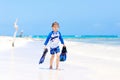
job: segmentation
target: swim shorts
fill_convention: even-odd
[[[55,48],[50,48],[50,54],[52,55],[56,54],[60,52],[60,50],[59,46]]]

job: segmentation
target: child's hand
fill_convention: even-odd
[[[64,43],[63,46],[64,47],[66,47]]]
[[[48,47],[44,46],[44,50]]]

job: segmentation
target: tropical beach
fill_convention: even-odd
[[[0,61],[0,80],[120,80],[120,9],[120,0],[1,0],[0,3]]]
[[[43,64],[38,64],[38,63],[43,51],[43,47],[44,39],[34,40],[36,39],[26,38],[16,38],[15,47],[12,47],[12,42],[13,38],[12,37],[8,37],[2,36],[0,38],[0,66],[0,75],[1,75],[0,79],[3,80],[29,80],[54,80],[71,80],[75,79],[90,80],[119,80],[120,78],[119,73],[120,75],[120,45],[115,46],[115,45],[98,44],[81,42],[76,42],[72,40],[69,40],[65,39],[65,41],[67,48],[68,51],[67,56],[67,60],[64,62],[60,62],[60,70],[55,70],[55,66],[53,69],[54,70],[49,70],[49,61],[50,53],[47,53],[45,61]]]

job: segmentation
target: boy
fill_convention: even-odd
[[[54,68],[52,66],[54,59],[56,53],[56,69],[60,68],[59,67],[59,63],[60,59],[59,60],[60,54],[59,42],[62,42],[60,43],[64,45],[62,46],[65,46],[64,43],[63,39],[60,32],[58,31],[59,27],[59,23],[56,22],[52,23],[52,30],[49,34],[44,44],[45,45],[45,49],[49,41],[50,43],[50,52],[51,56],[50,61],[50,69]]]

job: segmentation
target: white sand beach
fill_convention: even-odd
[[[42,54],[43,48],[43,40],[34,40],[26,38],[17,38],[15,42],[15,47],[12,47],[12,38],[10,37],[1,36],[0,39],[0,80],[120,80],[120,46],[105,45],[99,44],[81,43],[82,42],[65,41],[68,50],[67,57],[67,61],[63,62],[60,63],[60,70],[54,70],[56,69],[50,70],[49,69],[49,60],[50,54],[48,53],[47,55],[44,63],[39,65],[38,63],[40,58]]]

